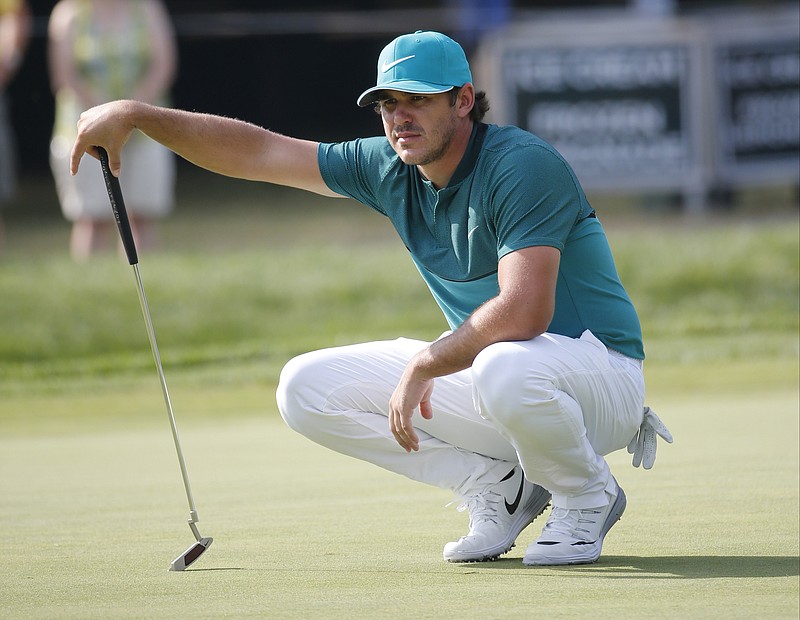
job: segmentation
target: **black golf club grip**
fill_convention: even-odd
[[[119,179],[112,174],[109,166],[108,155],[105,149],[98,146],[97,149],[99,154],[101,166],[110,201],[121,239],[130,265],[138,264],[138,258],[133,236],[120,185]]]

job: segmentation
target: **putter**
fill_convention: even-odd
[[[166,406],[189,507],[189,515],[188,524],[196,540],[192,545],[172,562],[169,571],[182,571],[191,565],[206,551],[213,541],[211,537],[202,537],[196,525],[199,520],[189,482],[184,458],[178,436],[176,424],[158,349],[152,322],[138,265],[138,257],[119,181],[110,171],[107,152],[101,147],[96,147],[99,153],[102,171],[115,219],[129,263],[134,269],[139,299],[146,326],[152,353],[158,374]]]

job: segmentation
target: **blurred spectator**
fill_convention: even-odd
[[[56,112],[51,148],[51,164],[62,211],[67,220],[73,222],[70,249],[73,258],[80,262],[115,239],[113,215],[99,168],[88,166],[74,177],[69,174],[69,153],[76,134],[76,123],[82,111],[103,102],[128,98],[150,103],[165,104],[177,65],[174,31],[166,8],[160,0],[60,0],[53,9],[49,23],[49,60],[52,86],[56,99]],[[154,245],[155,221],[171,212],[174,202],[175,161],[171,152],[140,134],[134,133],[126,150],[125,173],[120,180],[135,236],[140,247]]]
[[[31,18],[29,8],[25,0],[0,0],[0,206],[11,197],[15,189],[16,180],[14,144],[11,126],[8,120],[4,92],[19,66],[30,35]],[[2,249],[4,237],[2,218],[0,213],[0,249]]]

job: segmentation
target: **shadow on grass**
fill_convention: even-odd
[[[603,556],[596,564],[558,567],[520,567],[520,559],[504,558],[488,564],[474,565],[476,573],[488,570],[518,570],[541,571],[543,575],[556,573],[560,576],[573,575],[587,575],[610,578],[703,579],[726,578],[757,578],[794,577],[800,575],[800,557],[794,556],[658,556],[650,557],[628,556]]]
[[[449,573],[451,568],[462,574],[489,574],[496,571],[511,571],[544,577],[589,576],[613,579],[682,579],[757,578],[794,577],[800,575],[800,556],[662,556],[650,557],[628,556],[604,556],[596,564],[556,567],[525,567],[519,558],[502,558],[493,562],[456,564],[442,564],[440,573]],[[333,568],[285,566],[280,567],[263,566],[253,568],[231,567],[190,568],[185,572],[229,571],[326,572],[340,572],[340,568]],[[413,570],[387,568],[382,570],[368,569],[354,572],[367,573],[419,573]]]

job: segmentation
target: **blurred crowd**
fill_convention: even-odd
[[[86,166],[75,176],[69,174],[69,157],[78,119],[82,111],[104,102],[128,98],[162,105],[167,104],[177,65],[177,46],[171,20],[162,0],[58,0],[48,20],[48,67],[55,104],[55,116],[50,147],[50,163],[62,214],[71,224],[70,253],[75,261],[84,261],[94,254],[117,246],[113,215],[102,175]],[[155,243],[156,223],[173,209],[175,168],[174,157],[166,148],[135,134],[125,150],[125,175],[121,183],[138,247],[148,247]],[[0,0],[0,206],[14,194],[16,177],[14,167],[14,132],[8,121],[2,96],[3,89],[19,66],[30,34],[31,16],[26,0]]]
[[[7,86],[18,70],[30,36],[31,16],[29,7],[24,0],[0,0],[0,206],[12,196],[15,190],[16,182],[14,137],[8,116],[5,92]],[[2,214],[0,210],[0,251],[4,242],[4,230],[2,220]]]
[[[48,32],[51,85],[55,98],[55,119],[50,151],[51,167],[62,212],[72,224],[70,251],[74,260],[83,261],[116,240],[113,217],[103,179],[96,171],[84,165],[74,177],[69,172],[70,151],[76,135],[76,123],[82,111],[99,104],[118,99],[132,99],[164,105],[175,74],[176,64],[176,45],[170,19],[160,0],[60,0],[52,11]],[[162,146],[135,132],[124,152],[126,174],[120,180],[138,247],[148,247],[154,243],[154,223],[169,213],[173,206],[174,162],[172,154]]]

